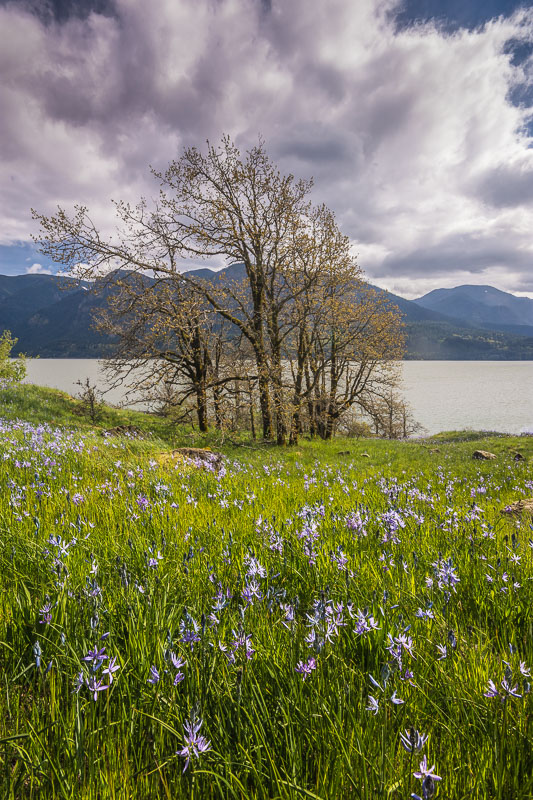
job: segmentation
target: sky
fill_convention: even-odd
[[[59,206],[70,212],[76,203],[87,206],[95,223],[107,234],[114,230],[113,199],[133,202],[159,192],[149,167],[162,168],[191,144],[201,148],[229,133],[243,152],[263,137],[269,154],[283,172],[314,179],[313,199],[334,209],[342,231],[350,237],[358,262],[369,281],[406,297],[418,297],[435,288],[474,282],[533,297],[533,7],[507,0],[132,0],[0,0],[0,274],[55,272],[31,242],[37,231],[29,209],[50,215]]]

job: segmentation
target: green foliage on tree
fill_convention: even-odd
[[[13,338],[9,330],[4,330],[0,338],[0,382],[16,383],[21,381],[26,375],[26,361],[25,356],[21,355],[16,358],[11,358],[11,351],[19,339]]]

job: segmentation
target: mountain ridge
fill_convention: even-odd
[[[398,307],[405,323],[408,359],[493,360],[533,360],[533,300],[518,297],[489,286],[481,287],[467,285],[451,289],[436,289],[420,298],[411,301],[372,285]],[[112,354],[114,341],[91,328],[93,313],[105,303],[105,296],[98,296],[88,290],[90,286],[64,276],[26,274],[17,276],[0,275],[0,330],[9,329],[18,340],[16,351],[47,358],[105,358]],[[189,271],[192,275],[209,280],[237,280],[244,276],[244,265],[236,263],[217,271],[205,268]],[[496,309],[491,319],[490,308]]]
[[[525,297],[519,297],[487,285],[464,284],[450,289],[435,289],[412,302],[427,309],[441,313],[453,319],[468,320],[474,324],[483,326],[508,325],[533,327],[533,299]]]

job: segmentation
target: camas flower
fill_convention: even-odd
[[[110,685],[104,685],[102,680],[97,680],[95,677],[91,677],[86,683],[88,689],[93,696],[94,701],[97,701],[98,692],[108,689]]]
[[[312,674],[312,671],[316,669],[316,659],[312,656],[307,662],[299,661],[297,666],[295,667],[295,671],[302,675],[302,679],[305,680]]]
[[[51,611],[53,607],[50,602],[46,602],[40,610],[39,612],[42,618],[39,621],[40,624],[51,624],[52,618]]]
[[[186,721],[184,724],[185,733],[184,738],[185,744],[183,748],[175,753],[186,759],[183,773],[188,768],[191,756],[197,758],[203,753],[208,752],[211,748],[211,744],[203,735],[199,735],[199,731],[203,723],[202,719],[195,722],[192,718],[191,721]]]
[[[150,668],[150,676],[147,680],[148,683],[152,685],[156,685],[159,681],[160,679],[160,675],[157,669],[153,664]]]
[[[422,749],[428,738],[428,735],[424,735],[414,728],[411,728],[400,734],[400,741],[405,750],[409,753],[419,752]]]
[[[441,780],[441,778],[433,772],[434,768],[434,764],[430,767],[427,766],[427,758],[425,754],[420,763],[419,770],[413,773],[414,777],[422,781],[422,795],[425,800],[432,797],[434,793],[434,783]]]
[[[86,656],[82,660],[87,663],[91,664],[93,671],[98,670],[102,664],[108,657],[105,653],[105,647],[100,649],[100,650],[95,646],[93,650],[90,650]]]
[[[379,704],[378,700],[374,697],[369,695],[368,700],[368,704],[366,708],[367,711],[369,711],[375,715],[378,713],[379,708]]]
[[[120,669],[120,665],[116,663],[116,657],[112,657],[109,661],[107,667],[103,670],[102,674],[106,674],[110,676],[109,677],[110,685],[113,681],[113,673]]]
[[[403,699],[396,697],[396,691],[394,691],[390,698],[391,702],[396,705],[404,704],[405,701]]]
[[[439,653],[440,654],[438,659],[436,660],[443,660],[447,658],[447,647],[448,646],[444,645],[437,644],[436,647]]]

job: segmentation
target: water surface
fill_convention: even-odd
[[[446,430],[473,429],[518,433],[533,429],[533,361],[404,361],[401,366],[403,378],[403,394],[413,410],[413,417],[424,426],[424,433],[431,434]],[[80,390],[75,381],[87,378],[102,389],[107,387],[102,361],[87,359],[37,359],[28,361],[27,382],[57,388],[76,395]],[[124,399],[124,390],[119,388],[110,391],[105,397],[108,402],[119,405]]]

